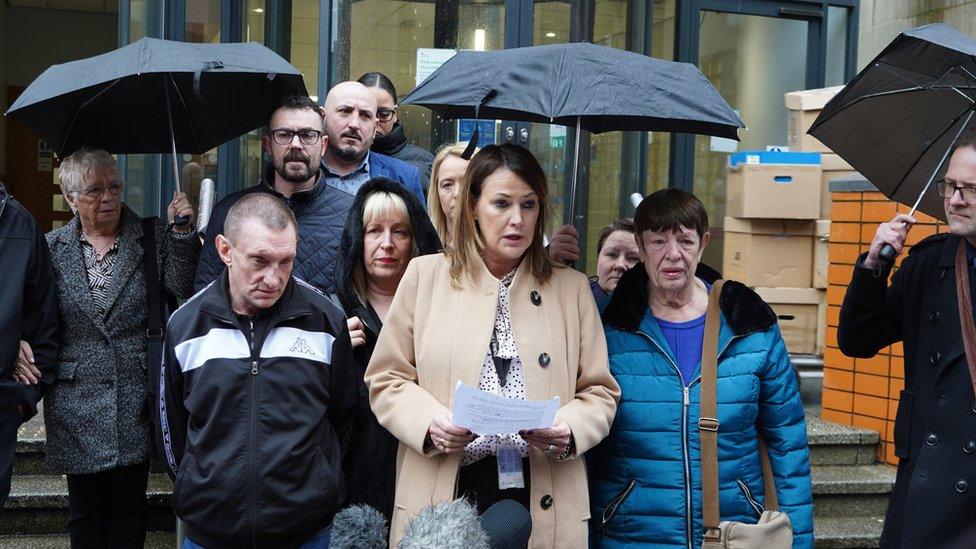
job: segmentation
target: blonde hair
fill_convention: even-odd
[[[532,154],[526,149],[518,145],[505,144],[485,146],[471,160],[462,179],[455,217],[452,227],[453,247],[446,252],[451,264],[450,269],[452,284],[460,288],[462,275],[467,275],[470,281],[476,283],[485,246],[482,236],[474,218],[474,211],[486,179],[500,169],[508,169],[525,182],[537,196],[539,211],[529,248],[525,251],[523,260],[528,262],[528,269],[539,284],[544,284],[551,276],[555,266],[545,249],[543,243],[548,215],[548,191],[545,173]]]
[[[93,175],[100,175],[117,181],[119,174],[115,158],[105,150],[82,148],[63,159],[59,169],[59,185],[63,196],[80,193],[85,185],[86,181],[90,181]]]
[[[410,230],[412,243],[411,259],[420,253],[410,220],[407,204],[401,196],[387,191],[377,190],[368,196],[363,205],[362,228],[364,232],[369,223],[378,218],[387,215],[400,218]],[[361,258],[353,267],[352,278],[353,290],[362,303],[366,304],[367,286],[364,264],[366,259],[360,250]]]
[[[467,143],[450,143],[441,147],[437,152],[433,161],[430,181],[427,198],[427,210],[433,225],[445,247],[449,244],[448,239],[450,228],[440,200],[438,178],[440,167],[448,157],[455,157],[460,158],[466,147]],[[461,181],[457,181],[456,185],[461,185]]]

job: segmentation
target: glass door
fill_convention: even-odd
[[[767,145],[787,145],[787,112],[784,105],[784,93],[807,88],[811,24],[808,20],[701,10],[697,65],[732,107],[737,110],[748,128],[739,131],[740,142],[735,144],[705,136],[694,137],[694,169],[691,190],[704,202],[710,218],[712,241],[703,258],[704,262],[716,268],[722,266],[723,230],[726,200],[725,174],[731,150],[765,150]]]

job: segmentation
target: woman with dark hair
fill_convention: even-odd
[[[397,546],[409,519],[426,507],[467,493],[481,512],[504,498],[520,502],[532,513],[531,547],[585,547],[587,536],[586,469],[580,456],[606,436],[613,419],[620,390],[608,372],[605,342],[596,308],[584,275],[553,263],[543,245],[548,195],[545,173],[532,155],[522,147],[507,144],[486,146],[471,159],[457,200],[449,252],[415,259],[406,270],[366,373],[372,407],[379,422],[400,440],[395,507],[391,527],[391,547]],[[453,423],[450,409],[453,392],[458,381],[500,396],[517,400],[558,398],[560,407],[551,427],[513,433],[483,433],[479,436]],[[499,483],[498,462],[507,462],[513,483]]]
[[[377,102],[377,113],[376,136],[371,147],[372,151],[410,163],[418,168],[420,175],[420,181],[425,194],[428,190],[434,154],[408,141],[401,123],[398,118],[397,92],[389,77],[379,72],[370,72],[361,76],[358,81],[371,90]]]
[[[393,507],[395,464],[398,441],[379,425],[370,408],[367,389],[362,380],[394,295],[408,263],[415,257],[439,252],[441,248],[439,239],[424,210],[415,195],[397,182],[384,178],[375,178],[365,184],[358,192],[348,217],[340,243],[336,272],[338,298],[347,317],[360,384],[360,401],[344,457],[344,470],[349,504],[368,504],[379,510],[388,518],[392,515]]]
[[[755,523],[764,505],[764,477],[760,463],[760,442],[766,441],[780,511],[786,512],[792,524],[794,548],[813,547],[811,478],[804,412],[789,356],[774,313],[753,290],[733,280],[724,283],[718,296],[710,295],[717,277],[705,275],[711,269],[699,269],[701,257],[710,239],[708,215],[701,201],[693,195],[675,188],[655,192],[644,199],[635,211],[634,224],[642,261],[620,279],[603,314],[611,369],[625,396],[609,436],[589,456],[591,514],[595,519],[595,546],[613,548],[626,545],[677,549],[702,546],[701,429],[709,428],[698,420],[718,420],[718,495],[721,520]],[[705,313],[712,299],[718,299],[717,414],[714,419],[701,417],[702,389],[701,365],[705,334]]]
[[[640,261],[639,252],[633,230],[633,220],[628,218],[621,218],[602,228],[598,236],[597,249],[597,273],[595,277],[591,277],[591,287],[598,309],[602,312],[610,301],[610,297],[617,285],[622,275]]]

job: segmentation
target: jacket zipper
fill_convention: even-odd
[[[684,469],[686,544],[687,549],[693,549],[693,522],[691,464],[690,453],[688,447],[688,439],[689,435],[688,422],[690,399],[690,388],[701,381],[700,375],[692,380],[690,384],[685,385],[681,371],[661,345],[648,334],[639,330],[636,332],[647,338],[666,357],[678,376],[682,386],[682,454]],[[718,353],[719,358],[733,341],[740,336],[733,336]]]
[[[250,523],[252,547],[256,547],[256,482],[255,459],[254,454],[256,447],[256,397],[255,393],[256,377],[258,373],[258,358],[255,352],[255,339],[254,320],[252,316],[249,320],[251,363],[250,390],[250,402],[249,435],[250,449],[248,453],[249,469]]]

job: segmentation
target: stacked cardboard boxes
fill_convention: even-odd
[[[732,154],[727,174],[727,200],[724,224],[723,275],[751,286],[770,304],[776,314],[789,351],[796,354],[818,353],[818,329],[824,292],[813,287],[817,275],[814,260],[819,244],[817,237],[822,172],[820,154],[815,152],[774,152],[758,151]]]

